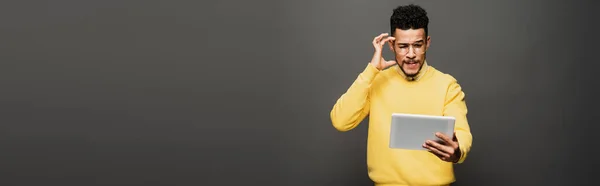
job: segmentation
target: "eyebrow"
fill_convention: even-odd
[[[413,43],[414,44],[418,43],[422,43],[425,41],[421,39],[422,40],[419,40]],[[399,45],[407,45],[410,43],[396,43]]]

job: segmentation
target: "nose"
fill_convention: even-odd
[[[413,47],[409,47],[409,49],[406,55],[406,57],[412,59],[416,58],[416,52],[414,48]]]

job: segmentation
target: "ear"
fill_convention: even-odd
[[[426,43],[426,50],[428,50],[431,42],[431,37],[429,36],[427,36]]]
[[[394,47],[393,44],[394,46],[394,41],[388,41],[388,45],[389,45],[391,51],[394,51]]]

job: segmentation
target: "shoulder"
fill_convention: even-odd
[[[448,73],[445,73],[439,70],[432,67],[433,75],[433,77],[439,86],[445,90],[447,94],[452,95],[459,95],[464,94],[462,86],[460,84],[457,79],[452,75]]]
[[[436,80],[439,84],[440,88],[444,89],[446,95],[446,99],[449,100],[459,100],[464,101],[466,96],[466,95],[463,89],[456,78],[450,74],[442,72],[436,69],[433,69],[435,75],[434,75]]]
[[[450,85],[453,84],[457,84],[458,86],[458,80],[452,75],[448,73],[443,72],[439,70],[432,66],[429,67],[431,68],[433,75],[434,79],[439,82]]]

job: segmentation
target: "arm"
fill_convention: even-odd
[[[330,113],[330,117],[333,125],[338,131],[348,131],[353,129],[368,115],[370,110],[369,105],[369,94],[371,85],[376,76],[381,70],[393,65],[397,63],[394,60],[390,61],[385,61],[381,55],[383,43],[394,41],[395,37],[387,37],[388,33],[383,33],[373,39],[372,43],[375,49],[373,56],[369,64],[357,78],[346,92],[338,99]]]
[[[372,81],[380,71],[372,65],[370,63],[357,78],[346,92],[338,99],[330,113],[330,117],[333,125],[338,131],[348,131],[353,129],[369,114],[369,92]]]
[[[465,98],[465,94],[460,86],[454,78],[453,81],[450,85],[447,93],[446,100],[443,113],[446,116],[452,116],[456,118],[455,125],[455,131],[456,137],[458,141],[459,146],[460,156],[456,163],[462,163],[466,158],[470,150],[472,143],[472,136],[468,122],[467,117],[467,108]]]

